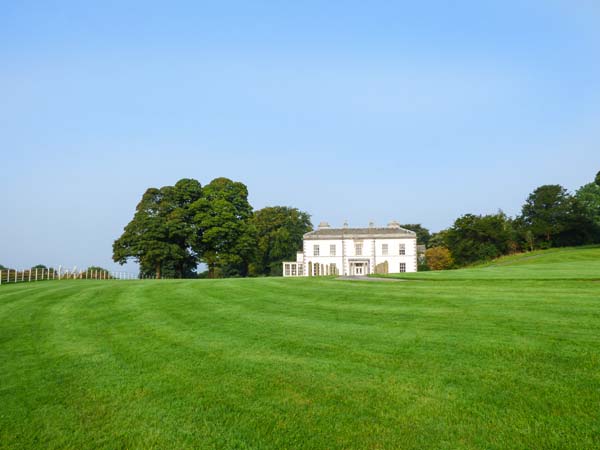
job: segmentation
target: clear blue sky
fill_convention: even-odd
[[[516,215],[528,193],[540,184],[559,183],[572,190],[591,180],[600,167],[600,5],[597,0],[473,1],[215,2],[81,1],[3,2],[0,15],[0,264],[23,267],[38,263],[86,266],[91,263],[112,267],[111,244],[131,217],[138,199],[147,187],[172,184],[182,177],[193,177],[204,183],[222,175],[248,184],[252,206],[291,205],[312,213],[314,224],[324,219],[339,226],[345,218],[355,226],[389,221],[420,222],[434,231],[447,227],[462,213],[493,213],[499,208]]]

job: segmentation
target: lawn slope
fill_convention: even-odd
[[[459,270],[421,272],[417,273],[395,274],[387,275],[390,277],[412,279],[442,280],[475,279],[482,280],[487,279],[498,280],[502,279],[509,280],[547,280],[551,281],[564,280],[600,280],[600,246],[589,246],[576,248],[565,248],[537,251],[503,257],[487,263]]]
[[[488,275],[462,279],[398,283],[338,281],[331,279],[244,279],[236,280],[62,281],[0,286],[0,448],[61,448],[340,449],[357,448],[406,449],[596,448],[600,447],[600,285],[588,271],[599,249],[585,249],[568,256],[556,254],[557,264],[577,264],[591,279],[564,276],[571,269],[546,261],[547,272],[521,260],[475,269],[485,273],[514,268],[519,275],[500,280]]]

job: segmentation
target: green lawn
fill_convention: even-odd
[[[394,283],[339,281],[331,279],[267,279],[174,281],[62,281],[0,286],[0,448],[134,448],[397,449],[600,448],[600,281],[600,249],[593,248],[532,255],[499,261],[495,265],[444,274],[448,279]]]
[[[600,246],[589,246],[588,247],[552,249],[508,256],[500,258],[491,262],[459,270],[421,272],[417,273],[393,274],[387,275],[387,277],[410,279],[435,280],[446,280],[450,281],[459,280],[545,280],[549,281],[566,280],[593,280],[600,281]]]

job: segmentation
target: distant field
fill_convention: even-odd
[[[461,271],[415,275],[435,281],[385,283],[292,278],[178,281],[62,281],[0,286],[0,449],[41,448],[362,449],[502,449],[591,449],[600,447],[600,281],[600,248],[586,248],[506,258],[488,266]]]

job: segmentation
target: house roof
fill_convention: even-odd
[[[336,228],[324,227],[304,234],[304,240],[329,239],[352,239],[361,238],[365,239],[382,238],[416,238],[416,233],[410,230],[396,226],[392,227],[379,227],[357,228]]]

